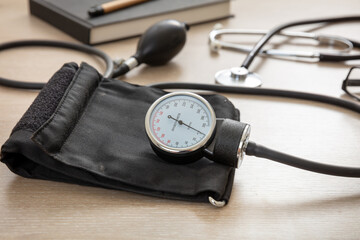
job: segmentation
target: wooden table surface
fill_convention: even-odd
[[[204,203],[194,203],[161,199],[126,192],[47,181],[27,179],[14,175],[4,164],[0,164],[0,239],[204,239],[360,239],[360,180],[322,175],[304,171],[262,159],[246,157],[243,164],[236,172],[231,200],[225,208],[218,209]],[[266,146],[295,155],[323,162],[352,166],[360,166],[360,116],[350,111],[314,102],[265,97],[226,95],[241,111],[243,121],[252,125],[251,139]],[[168,65],[154,68],[143,66],[130,73],[125,79],[131,83],[144,84],[167,81],[213,83],[215,71],[240,65],[246,55],[240,53],[223,50],[217,55],[210,54],[207,43],[207,35],[215,23],[194,26],[189,32],[186,45],[181,53]],[[221,22],[225,27],[267,29],[289,21],[312,18],[359,14],[360,0],[318,0],[288,1],[284,0],[264,1],[259,0],[247,1],[236,0],[231,2],[231,10],[235,17]],[[313,63],[257,58],[250,69],[263,76],[263,87],[287,89],[323,94],[351,100],[339,89],[351,63]],[[57,69],[65,62],[73,61],[77,62],[86,61],[103,71],[104,67],[100,61],[87,55],[61,49],[35,48],[24,48],[0,52],[0,76],[11,78],[46,82]],[[50,39],[77,42],[74,39],[39,19],[30,15],[27,0],[0,0],[0,42],[24,39]],[[26,91],[0,87],[0,145],[6,141],[13,127],[37,95],[39,91]],[[96,46],[113,57],[129,57],[135,52],[137,38]],[[340,35],[360,41],[360,23],[347,23],[322,27],[317,32]],[[294,45],[286,45],[291,49],[304,49]],[[247,38],[241,42],[248,42],[254,38]],[[312,28],[308,26],[300,29],[306,30]],[[295,41],[300,45],[305,42]]]

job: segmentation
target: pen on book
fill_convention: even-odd
[[[98,5],[92,7],[88,10],[88,14],[92,17],[99,16],[128,7],[132,6],[133,5],[148,1],[150,0],[115,0],[109,2]]]

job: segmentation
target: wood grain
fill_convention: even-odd
[[[265,160],[247,157],[236,173],[231,201],[224,209],[216,209],[207,204],[194,203],[161,199],[125,192],[60,183],[22,178],[11,173],[4,164],[0,164],[0,239],[360,239],[360,180],[326,176],[295,169]],[[251,139],[275,149],[318,161],[351,166],[359,166],[360,118],[357,114],[334,107],[302,101],[265,97],[227,95],[242,113],[242,121],[252,124]],[[193,27],[189,32],[186,47],[168,66],[154,67],[141,66],[123,79],[132,83],[143,84],[166,81],[213,83],[214,73],[221,69],[239,65],[244,58],[244,54],[223,50],[217,55],[210,55],[207,44],[207,35],[214,24],[210,23]],[[360,7],[359,0],[338,1],[312,0],[294,1],[277,0],[271,1],[244,1],[236,0],[231,2],[232,11],[237,17],[220,22],[226,27],[268,29],[285,22],[301,19],[358,14]],[[298,90],[319,93],[348,99],[340,90],[341,82],[350,67],[344,64],[294,62],[272,59],[257,58],[251,69],[264,77],[264,87]],[[71,51],[45,48],[25,48],[0,52],[0,76],[19,79],[46,82],[50,77],[64,62],[73,61],[78,62],[87,61],[102,72],[105,66],[97,59]],[[1,0],[0,5],[0,42],[24,39],[52,39],[77,42],[72,38],[46,23],[30,15],[27,0]],[[0,144],[5,142],[13,127],[37,95],[38,91],[25,91],[0,87]],[[135,52],[137,38],[98,46],[113,57],[129,57]],[[359,22],[322,27],[318,32],[337,34],[360,41]],[[285,46],[294,49],[303,49],[297,46]]]

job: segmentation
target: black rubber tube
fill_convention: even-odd
[[[249,142],[246,149],[246,154],[252,156],[269,159],[274,161],[301,169],[319,173],[324,174],[337,176],[359,178],[360,176],[360,168],[338,166],[320,163],[311,161],[279,152],[278,152],[257,144],[253,142]]]
[[[86,53],[95,55],[99,57],[105,61],[106,65],[106,70],[103,77],[111,77],[114,67],[112,59],[105,53],[93,47],[82,44],[77,44],[73,43],[56,41],[44,40],[25,40],[23,41],[16,41],[0,44],[0,51],[1,51],[13,48],[22,47],[34,46],[47,47],[52,47],[65,48],[83,52]],[[16,88],[27,89],[42,89],[45,83],[32,82],[28,82],[13,80],[1,77],[0,78],[0,85]]]
[[[304,92],[284,90],[261,88],[257,88],[237,87],[220,85],[210,84],[184,83],[180,83],[164,82],[163,83],[159,83],[148,85],[149,86],[164,89],[190,89],[205,90],[217,92],[230,93],[240,94],[268,96],[289,98],[306,100],[324,103],[348,109],[358,113],[360,113],[360,104],[353,102],[337,98],[324,95],[315,94]]]
[[[278,97],[282,97],[312,101],[329,104],[351,110],[357,113],[360,113],[360,104],[345,100],[328,96],[295,91],[259,88],[255,88],[235,87],[219,85],[207,84],[181,83],[158,83],[147,86],[165,89],[190,89],[205,90],[219,92],[241,94],[258,95]],[[269,149],[252,142],[249,143],[246,149],[246,154],[268,159],[295,167],[314,172],[330,175],[349,177],[360,177],[360,168],[356,168],[337,166],[319,163],[296,157]]]
[[[130,70],[129,66],[123,63],[124,64],[121,64],[118,68],[113,71],[112,77],[115,78],[123,75],[130,71]]]
[[[319,57],[319,61],[326,62],[334,62],[345,61],[354,60],[358,60],[360,59],[360,55],[342,55],[324,54],[320,54]]]

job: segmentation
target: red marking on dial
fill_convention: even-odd
[[[160,122],[161,122],[161,115],[165,114],[164,113],[163,111],[156,111],[153,116],[152,121],[151,119],[152,125],[153,134],[158,141],[165,145],[166,145],[166,140],[164,139],[165,135],[165,134],[161,132],[161,127],[158,127]],[[168,140],[167,142],[169,145],[170,141],[170,140]]]

